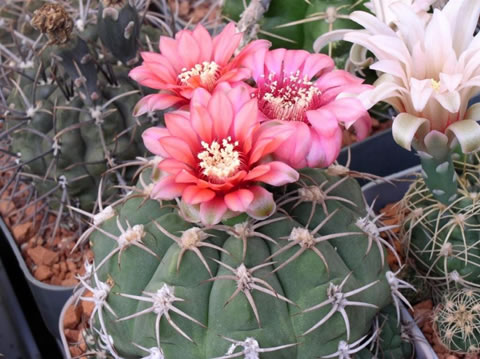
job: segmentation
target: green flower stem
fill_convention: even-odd
[[[419,152],[420,158],[421,158],[422,172],[425,182],[433,195],[438,201],[446,205],[447,205],[456,200],[458,184],[452,158],[452,153],[448,151],[447,154],[439,158],[434,157],[427,153],[423,152]]]

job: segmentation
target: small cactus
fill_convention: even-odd
[[[415,261],[417,268],[434,288],[436,292],[453,289],[480,287],[479,275],[480,253],[476,245],[480,239],[480,219],[479,215],[480,207],[480,197],[478,193],[478,153],[457,159],[455,163],[456,169],[455,175],[460,186],[455,194],[456,198],[451,204],[446,205],[438,201],[428,188],[424,178],[418,178],[412,185],[400,204],[404,212],[403,231],[408,253]]]
[[[435,333],[442,343],[449,351],[466,354],[477,354],[480,350],[480,291],[469,289],[462,289],[445,295],[441,303],[436,306],[433,317]]]

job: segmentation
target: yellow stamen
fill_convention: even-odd
[[[440,82],[433,79],[431,79],[431,86],[437,93],[440,89]]]
[[[223,139],[221,144],[214,140],[210,145],[203,141],[202,142],[202,147],[206,149],[196,156],[201,160],[199,166],[203,169],[202,173],[206,176],[224,180],[234,174],[241,164],[239,152],[233,149],[238,145],[238,141],[231,143],[232,140],[230,136],[225,139]]]
[[[199,84],[203,87],[209,89],[214,87],[218,72],[220,66],[214,62],[208,62],[206,61],[201,64],[197,64],[193,67],[191,69],[183,68],[181,73],[177,76],[183,85],[192,85],[191,79],[199,76]],[[196,84],[193,84],[195,88]]]

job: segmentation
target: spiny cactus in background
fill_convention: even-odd
[[[95,254],[95,262],[87,266],[87,274],[80,281],[94,295],[81,297],[96,304],[91,320],[94,333],[103,338],[100,350],[105,350],[114,357],[138,358],[142,357],[196,359],[227,358],[289,358],[338,357],[347,358],[372,344],[381,330],[374,325],[376,315],[397,296],[399,283],[384,262],[381,230],[370,216],[359,186],[354,179],[328,176],[325,170],[303,170],[301,181],[274,192],[278,211],[269,219],[257,220],[242,216],[211,226],[189,223],[184,218],[185,212],[172,201],[160,202],[149,198],[151,178],[150,170],[144,171],[135,190],[93,226],[89,239]]]
[[[304,49],[312,52],[314,41],[321,35],[333,30],[344,29],[355,29],[360,26],[348,19],[348,15],[355,10],[367,10],[364,4],[368,0],[313,0],[309,1],[301,0],[296,1],[286,0],[272,0],[267,2],[269,6],[263,17],[258,23],[258,33],[259,37],[267,39],[272,42],[274,48],[281,47],[295,49]],[[324,51],[333,57],[338,68],[343,68],[351,45],[344,42],[333,42]],[[225,0],[222,11],[227,18],[237,21],[245,10],[243,1]]]
[[[427,187],[424,178],[419,178],[411,185],[409,190],[400,204],[404,211],[405,215],[403,230],[409,255],[415,260],[416,266],[421,273],[436,290],[452,289],[460,289],[466,287],[480,287],[480,251],[477,245],[480,239],[480,201],[479,154],[472,154],[461,158],[457,155],[458,160],[455,162],[457,179],[459,186],[456,192],[456,199],[447,205],[438,201]]]
[[[5,114],[5,120],[0,137],[3,151],[11,156],[12,162],[0,169],[14,174],[3,190],[21,180],[32,181],[38,193],[32,198],[35,202],[46,201],[61,214],[67,206],[78,207],[85,211],[92,211],[99,191],[107,202],[112,202],[120,191],[116,186],[125,187],[136,170],[124,163],[146,153],[140,136],[144,129],[162,120],[161,112],[136,118],[131,113],[143,90],[128,77],[128,72],[138,61],[139,50],[157,47],[160,33],[171,35],[183,26],[175,14],[160,1],[71,1],[48,3],[33,1],[14,1],[0,7],[0,64],[2,71],[0,77],[0,107]],[[98,190],[101,182],[106,191]]]
[[[442,344],[451,351],[460,353],[473,354],[480,352],[480,291],[469,289],[461,289],[450,293],[444,296],[442,302],[437,305],[434,311],[434,329]]]

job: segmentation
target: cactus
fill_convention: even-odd
[[[443,345],[451,351],[464,354],[477,354],[480,350],[480,333],[479,329],[480,319],[480,291],[469,289],[461,289],[445,295],[441,303],[437,305],[434,311],[434,328],[437,336]]]
[[[353,178],[328,176],[325,171],[309,169],[303,172],[301,181],[276,192],[278,212],[267,220],[255,220],[242,216],[211,226],[195,225],[184,220],[185,213],[174,202],[149,200],[151,176],[149,171],[144,171],[135,191],[93,226],[89,239],[95,254],[95,262],[89,265],[86,276],[80,280],[94,295],[81,298],[96,304],[91,323],[106,341],[103,346],[114,357],[144,358],[155,350],[159,353],[155,358],[266,358],[295,358],[332,357],[335,353],[355,353],[370,344],[379,332],[372,329],[376,314],[397,296],[398,282],[383,261],[383,245],[375,220],[371,218],[358,185]]]
[[[367,10],[364,4],[366,0],[355,1],[351,0],[334,0],[330,1],[320,0],[305,1],[271,0],[268,10],[259,22],[259,36],[272,42],[274,48],[280,47],[312,51],[314,41],[321,35],[333,30],[344,29],[355,29],[359,26],[348,19],[348,15],[353,11],[361,9]],[[349,44],[341,42],[330,43],[329,49],[325,49],[340,67],[345,61],[350,48]],[[225,0],[222,12],[227,18],[238,20],[245,9],[241,1],[231,0]]]
[[[478,229],[480,225],[479,210],[480,206],[478,190],[479,181],[478,162],[478,154],[473,154],[459,159],[455,163],[457,180],[460,186],[456,191],[456,198],[449,206],[439,202],[429,190],[424,178],[418,178],[410,187],[401,204],[406,217],[403,223],[403,230],[408,252],[413,258],[420,273],[434,286],[435,292],[466,287],[480,287],[479,274],[480,254],[476,245],[480,239],[480,233]]]
[[[161,12],[149,11],[145,1],[104,1],[99,3],[97,11],[93,8],[97,3],[83,0],[68,2],[46,3],[35,1],[12,1],[0,7],[0,48],[2,63],[0,107],[6,114],[1,136],[2,150],[12,158],[0,171],[11,171],[13,176],[1,193],[10,185],[23,181],[31,182],[36,188],[31,200],[40,204],[45,200],[51,209],[58,210],[59,218],[67,207],[89,212],[93,209],[99,192],[107,202],[113,202],[130,182],[137,163],[131,161],[146,152],[140,137],[144,129],[162,120],[162,112],[134,118],[131,111],[145,90],[128,78],[129,69],[137,63],[139,50],[155,46],[161,33],[173,33],[163,19],[173,18],[171,23],[178,27],[178,20],[169,8],[161,8]],[[158,1],[153,1],[152,6],[158,6]]]

